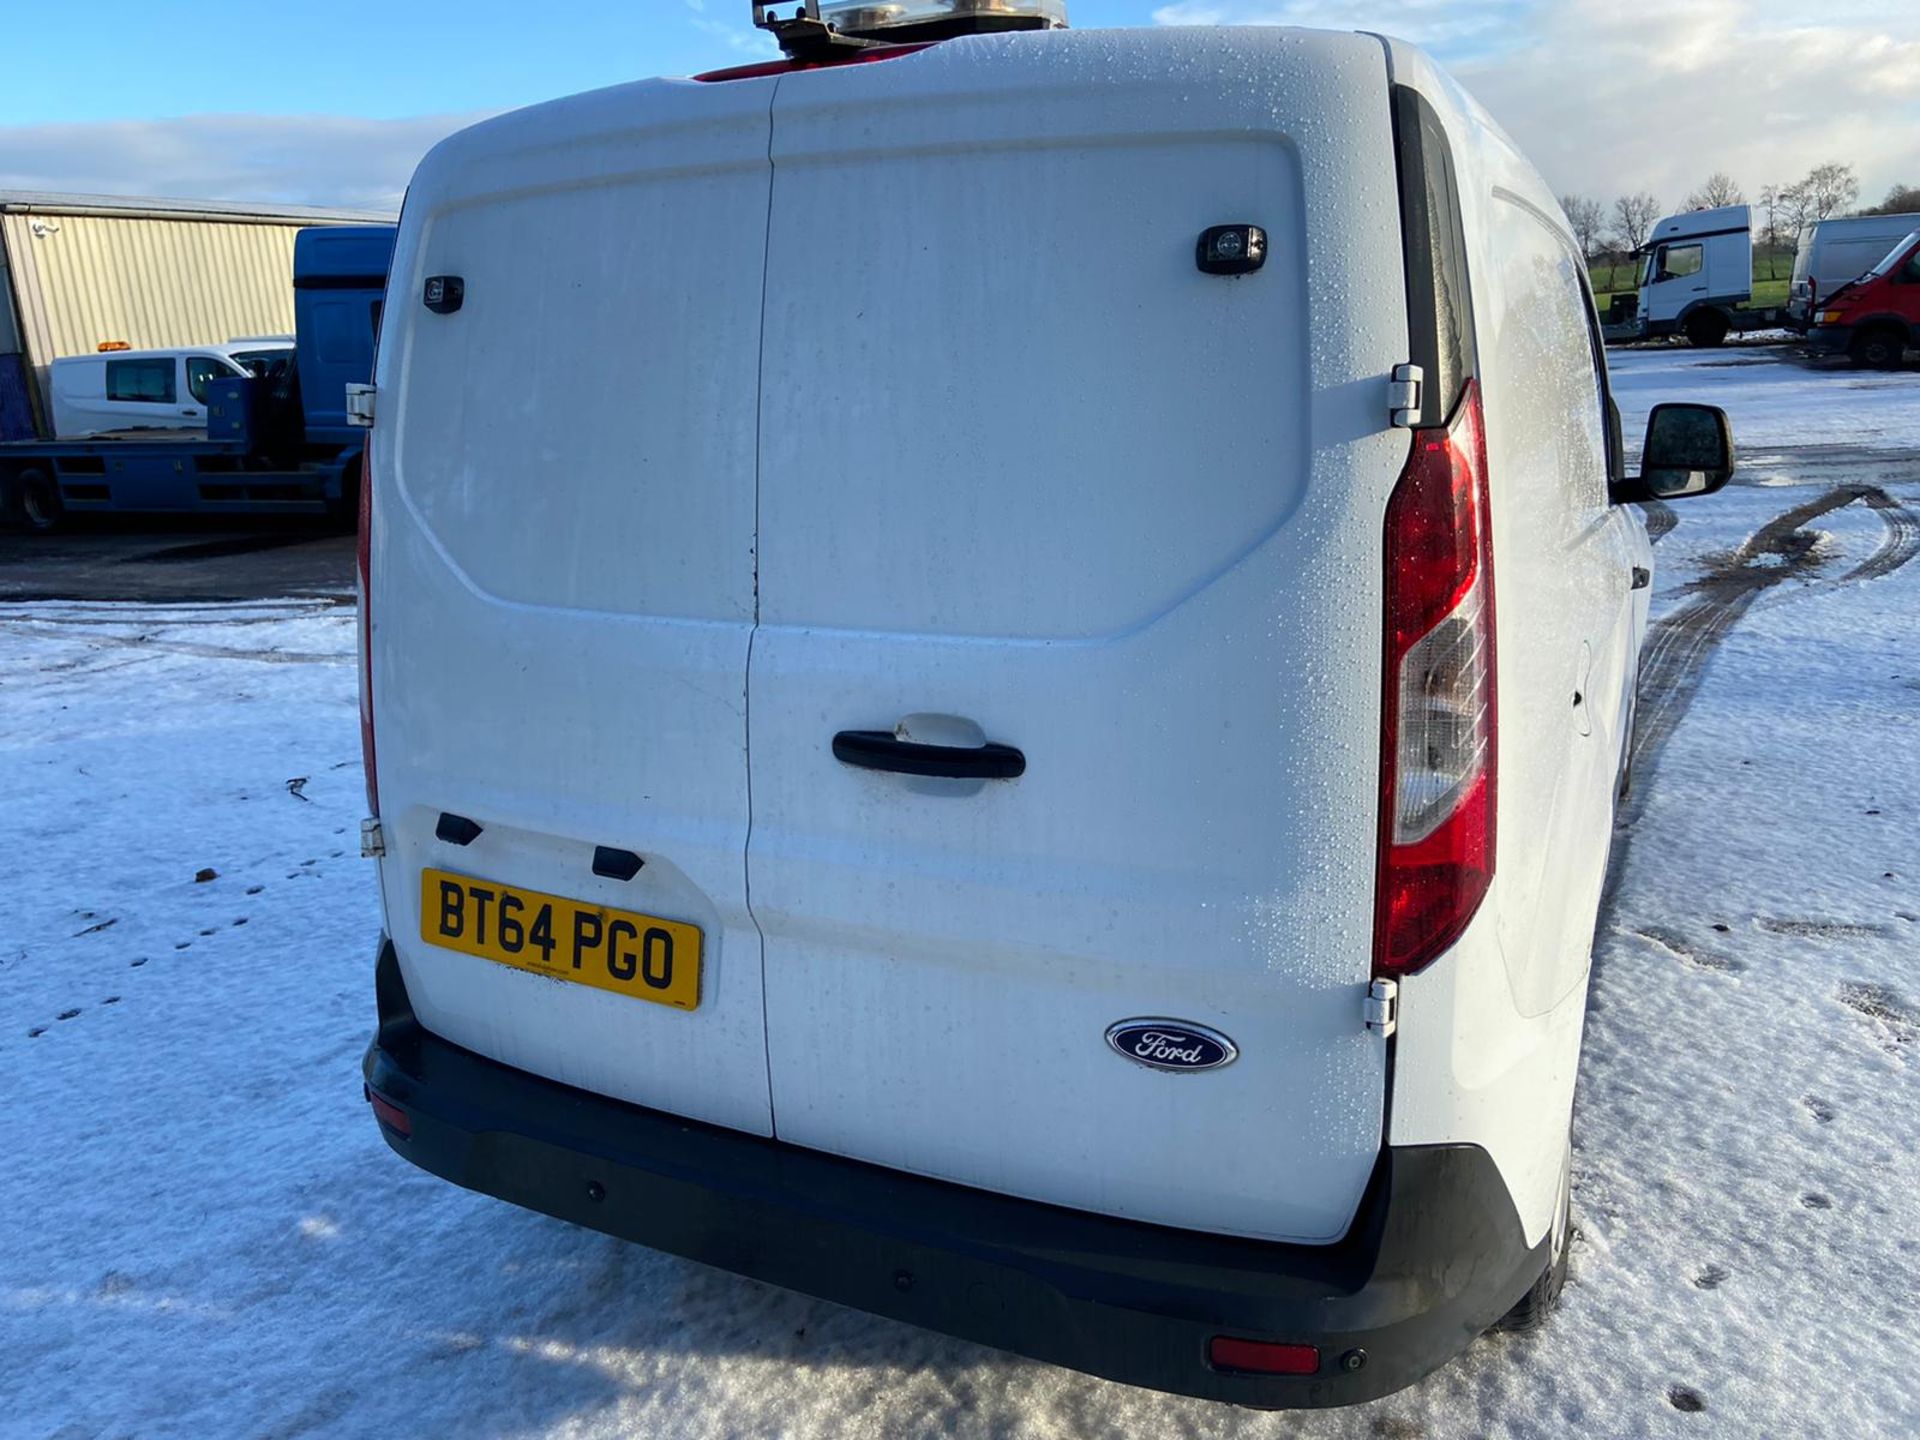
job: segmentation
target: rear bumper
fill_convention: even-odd
[[[390,942],[383,943],[376,972],[381,1027],[363,1062],[367,1087],[406,1115],[409,1136],[381,1123],[390,1146],[405,1159],[458,1184],[583,1226],[873,1313],[1125,1383],[1263,1408],[1321,1407],[1365,1401],[1409,1385],[1457,1354],[1518,1299],[1546,1264],[1546,1241],[1530,1251],[1506,1189],[1488,1154],[1474,1146],[1387,1148],[1348,1236],[1332,1247],[1271,1244],[1132,1223],[933,1181],[616,1102],[501,1066],[427,1033],[414,1018]],[[1220,1371],[1208,1366],[1209,1340],[1220,1335],[1318,1346],[1317,1374],[1277,1377]]]

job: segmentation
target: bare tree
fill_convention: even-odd
[[[1744,194],[1733,178],[1724,172],[1716,171],[1697,189],[1690,194],[1684,203],[1688,210],[1700,210],[1745,203]]]
[[[1806,180],[1772,188],[1773,206],[1770,227],[1778,243],[1785,246],[1795,245],[1802,229],[1817,217],[1814,213],[1812,196]]]
[[[1631,252],[1641,248],[1661,213],[1660,203],[1652,193],[1644,192],[1618,197],[1614,202],[1612,216],[1615,235],[1624,250]]]
[[[1762,188],[1758,196],[1758,205],[1763,217],[1757,242],[1761,247],[1773,248],[1782,245],[1780,226],[1781,188],[1770,183]]]
[[[1561,203],[1585,261],[1591,265],[1599,255],[1606,222],[1605,208],[1598,199],[1570,194],[1561,197]]]
[[[1920,186],[1897,184],[1889,189],[1885,198],[1879,205],[1860,210],[1861,215],[1887,215],[1920,212]]]
[[[1804,188],[1811,217],[1816,220],[1824,219],[1851,206],[1859,195],[1859,182],[1852,165],[1840,162],[1828,162],[1813,168],[1801,183]]]

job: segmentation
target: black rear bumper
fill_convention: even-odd
[[[400,1156],[462,1186],[619,1237],[881,1315],[1122,1382],[1261,1408],[1319,1407],[1366,1401],[1408,1385],[1455,1356],[1517,1300],[1546,1265],[1546,1242],[1530,1250],[1506,1188],[1487,1153],[1473,1146],[1386,1148],[1348,1237],[1331,1247],[1263,1243],[1118,1220],[926,1179],[616,1102],[499,1065],[429,1034],[416,1021],[390,944],[383,944],[376,973],[381,1027],[363,1062],[367,1087],[404,1113],[411,1134],[380,1128]],[[1207,1359],[1215,1335],[1318,1346],[1317,1374],[1280,1377],[1215,1370]]]

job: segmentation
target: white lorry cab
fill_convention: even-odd
[[[1801,230],[1791,276],[1787,309],[1797,329],[1807,330],[1814,322],[1820,303],[1842,286],[1867,274],[1905,237],[1920,227],[1920,213],[1846,217],[1817,221]]]
[[[1681,213],[1661,219],[1638,254],[1642,257],[1634,335],[1639,339],[1683,335],[1695,346],[1710,347],[1721,345],[1730,333],[1776,327],[1788,322],[1783,309],[1751,307],[1752,249],[1750,206],[1733,205]]]
[[[100,353],[54,359],[49,370],[50,409],[56,438],[67,439],[134,430],[204,430],[207,424],[207,383],[216,378],[249,375],[291,354],[291,342],[243,340],[228,344],[161,350],[105,349]]]
[[[1272,29],[1060,30],[1057,6],[941,4],[927,26],[902,6],[772,20],[789,60],[612,88],[490,119],[437,145],[414,175],[399,230],[376,364],[362,538],[363,727],[384,918],[366,1091],[391,1147],[430,1172],[552,1215],[865,1309],[1131,1383],[1269,1408],[1357,1402],[1414,1382],[1497,1322],[1537,1323],[1567,1266],[1570,1123],[1592,938],[1629,733],[1652,555],[1633,500],[1709,492],[1732,473],[1725,416],[1704,406],[1662,406],[1629,477],[1580,252],[1549,188],[1480,109],[1415,47],[1373,36]]]

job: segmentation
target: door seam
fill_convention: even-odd
[[[770,269],[774,187],[773,131],[775,102],[784,77],[775,76],[767,107],[767,206],[764,235],[755,382],[754,479],[752,547],[752,622],[749,630],[742,694],[743,749],[746,765],[745,784],[748,820],[742,854],[744,900],[749,920],[758,939],[761,974],[762,1033],[769,1135],[778,1139],[771,1059],[766,937],[753,907],[751,888],[751,850],[754,826],[751,699],[753,656],[760,624],[760,596],[762,423],[768,283]]]

